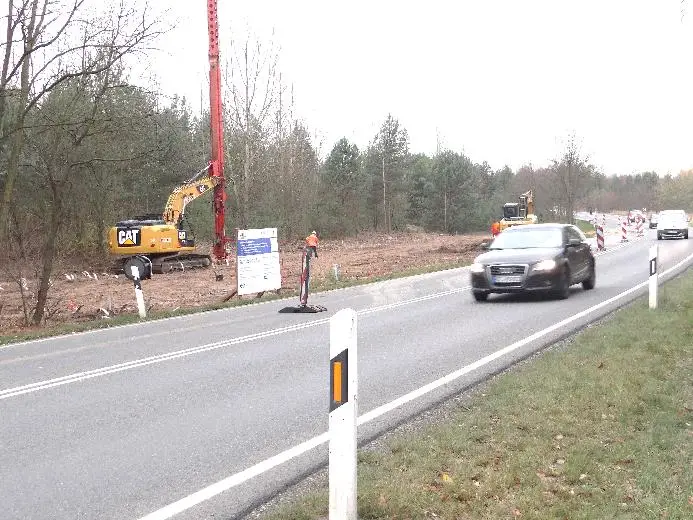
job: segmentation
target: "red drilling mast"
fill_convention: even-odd
[[[215,239],[213,247],[213,254],[217,261],[225,260],[227,256],[225,244],[233,239],[225,236],[225,202],[226,198],[224,170],[223,113],[221,91],[221,75],[219,63],[219,46],[217,0],[208,0],[209,67],[210,93],[211,156],[211,160],[209,164],[210,175],[219,178],[219,182],[215,185],[213,203],[215,219]]]

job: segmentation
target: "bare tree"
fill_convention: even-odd
[[[160,34],[161,22],[151,17],[148,3],[138,8],[136,0],[116,0],[103,13],[95,13],[89,0],[9,0],[6,22],[6,38],[2,50],[2,70],[0,78],[0,147],[7,160],[0,201],[0,238],[6,236],[9,210],[19,172],[19,164],[24,144],[24,128],[27,115],[47,95],[60,85],[73,78],[98,75],[120,62],[127,55],[145,51],[148,43]]]
[[[85,140],[94,133],[100,118],[100,101],[113,85],[111,70],[118,67],[117,79],[122,82],[120,74],[126,56],[146,51],[149,43],[161,33],[161,23],[151,17],[148,5],[137,7],[135,0],[121,0],[113,3],[103,12],[97,13],[91,9],[88,0],[9,0],[7,31],[0,82],[0,118],[2,122],[0,144],[9,148],[7,153],[0,205],[0,236],[9,237],[10,223],[7,218],[14,206],[16,184],[23,172],[44,180],[48,193],[46,211],[37,217],[44,236],[36,236],[33,240],[42,240],[40,278],[32,321],[39,325],[45,315],[51,274],[57,247],[56,242],[64,215],[64,196],[76,171],[87,167],[83,159]],[[13,234],[16,242],[27,243],[18,227]],[[31,132],[31,150],[26,150],[25,138]]]
[[[253,42],[249,37],[240,45],[232,45],[232,57],[226,73],[226,86],[228,103],[226,113],[230,115],[229,122],[233,133],[241,136],[243,145],[242,171],[234,176],[234,190],[239,206],[240,226],[248,226],[250,211],[250,196],[253,186],[253,177],[260,168],[255,166],[259,158],[260,144],[266,133],[269,133],[269,125],[278,123],[271,120],[278,114],[276,107],[281,97],[281,82],[278,70],[278,53],[271,43],[267,51],[259,41]]]
[[[570,223],[574,223],[574,214],[576,202],[585,194],[589,187],[587,182],[594,171],[593,167],[588,164],[589,158],[582,155],[576,136],[572,134],[567,137],[564,150],[560,159],[554,161],[551,169],[557,182],[556,187],[558,200],[562,203],[558,216],[564,218]]]

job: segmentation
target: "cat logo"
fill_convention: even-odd
[[[126,247],[139,246],[141,242],[141,229],[119,228],[117,230],[117,240],[118,246]]]
[[[197,185],[197,189],[200,194],[202,194],[206,192],[208,188],[208,186],[204,184],[200,184],[202,185]]]
[[[179,241],[185,241],[187,236],[186,231],[178,231],[178,237]]]

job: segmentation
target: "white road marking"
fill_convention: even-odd
[[[325,324],[329,322],[329,317],[308,322],[270,330],[213,343],[134,360],[118,364],[82,372],[11,388],[0,390],[0,400],[90,379],[179,358],[261,339]],[[384,305],[358,311],[358,315],[366,315],[403,306],[452,295],[468,290],[470,286],[463,287]],[[604,256],[629,244],[625,243],[618,246],[599,253],[595,253],[595,257]],[[467,266],[460,269],[469,269]]]
[[[619,300],[635,292],[649,284],[649,279],[635,286],[576,314],[461,368],[441,378],[408,393],[359,417],[358,426],[363,425],[392,411],[501,357],[522,347]],[[166,520],[236,486],[241,484],[328,442],[329,436],[326,432],[260,462],[166,506],[143,517],[138,520]],[[660,276],[666,276],[693,260],[693,253],[679,263],[663,272]]]
[[[48,380],[41,381],[0,391],[0,400],[85,380],[166,361],[256,340],[296,331],[329,323],[329,318],[320,319],[252,334],[231,339],[139,359],[114,365],[68,375]],[[469,286],[463,287],[370,308],[358,312],[359,315],[367,315],[403,306],[452,295],[468,290]]]
[[[0,345],[0,349],[8,349],[31,345],[70,337],[94,334],[125,328],[141,327],[153,323],[160,323],[177,320],[183,320],[198,316],[222,313],[242,309],[250,309],[260,306],[275,304],[288,301],[296,300],[296,296],[288,296],[281,298],[249,303],[234,307],[203,311],[177,316],[173,316],[145,321],[88,330],[80,332],[47,337]],[[345,292],[357,290],[366,287],[374,287],[383,286],[403,280],[414,281],[427,278],[431,278],[455,271],[465,271],[469,269],[469,265],[457,267],[382,281],[327,290],[313,293],[313,297],[331,294],[337,292]],[[186,326],[175,331],[187,331],[209,326],[206,324],[197,326]],[[138,337],[154,337],[165,333],[153,333],[146,335],[142,335]],[[171,334],[170,330],[165,334]]]

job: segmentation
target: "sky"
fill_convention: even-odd
[[[409,132],[411,153],[435,154],[437,147],[464,153],[476,162],[488,162],[495,170],[507,165],[515,170],[528,163],[541,168],[560,156],[568,136],[574,133],[584,155],[607,175],[652,171],[675,174],[693,165],[693,0],[528,0],[428,1],[352,0],[343,3],[326,0],[218,0],[222,60],[229,57],[232,41],[243,42],[249,35],[267,46],[274,42],[284,81],[293,85],[296,114],[313,134],[322,155],[327,154],[338,139],[345,137],[365,149],[389,113]],[[185,96],[196,111],[207,104],[208,82],[206,0],[156,0],[157,7],[166,9],[166,21],[178,24],[159,40],[148,66],[165,95]]]

